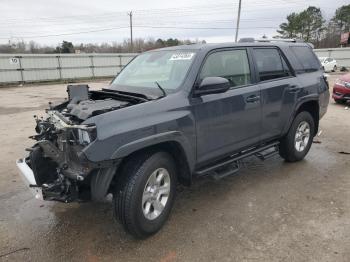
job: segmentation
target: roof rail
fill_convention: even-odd
[[[303,43],[305,42],[301,39],[281,39],[275,38],[271,39],[265,38],[258,39],[250,38],[242,38],[238,41],[241,42],[282,42],[299,43]]]

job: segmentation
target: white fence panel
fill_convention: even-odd
[[[20,71],[0,71],[0,83],[8,83],[19,82],[21,78],[21,74]]]
[[[0,84],[19,82],[17,83],[34,82],[55,80],[88,78],[101,77],[113,77],[132,59],[138,54],[130,53],[119,54],[114,53],[110,54],[28,54],[0,54]]]
[[[37,57],[33,56],[27,57],[29,56],[23,56],[21,59],[21,66],[25,69],[38,69],[45,68],[43,69],[54,68],[58,68],[59,66],[57,59],[55,56],[46,57],[40,56]]]
[[[114,57],[106,56],[96,56],[92,58],[94,59],[93,60],[94,66],[113,66],[117,67],[121,65],[120,62],[120,57],[112,56]]]
[[[55,69],[32,70],[24,71],[23,70],[23,74],[24,82],[32,82],[41,81],[46,80],[44,81],[55,80],[59,80],[60,78],[59,72],[58,70],[54,68]]]
[[[61,56],[61,66],[62,68],[69,67],[69,68],[74,67],[78,67],[76,68],[82,67],[86,67],[91,66],[91,61],[90,57],[86,56],[73,56],[75,57],[69,56]]]
[[[93,77],[91,68],[87,68],[89,67],[85,68],[72,68],[74,69],[66,68],[62,68],[61,73],[62,71],[62,78],[65,79],[85,78],[89,78]]]

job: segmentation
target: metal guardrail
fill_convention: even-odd
[[[22,83],[48,81],[55,81],[73,79],[91,78],[100,77],[113,77],[131,60],[138,54],[132,53],[127,53],[119,54],[113,53],[111,54],[64,54],[54,55],[50,54],[46,55],[42,54],[0,54],[0,84],[9,83]]]

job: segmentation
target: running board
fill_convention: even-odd
[[[240,168],[239,161],[242,159],[253,155],[257,157],[262,160],[264,160],[278,153],[278,146],[279,142],[278,141],[257,147],[256,147],[245,150],[224,159],[202,169],[195,171],[195,175],[199,176],[210,175],[214,177],[214,179],[220,179],[229,175],[236,173]]]
[[[230,175],[232,175],[238,172],[240,168],[240,166],[239,161],[236,161],[236,162],[229,165],[222,170],[218,171],[213,171],[211,175],[215,180],[219,180]]]
[[[254,155],[258,158],[263,161],[274,156],[279,153],[278,145],[276,145],[272,147],[267,149],[260,152],[255,153]]]

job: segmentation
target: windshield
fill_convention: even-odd
[[[140,55],[127,65],[113,81],[111,88],[118,90],[132,92],[153,94],[158,95],[162,92],[159,87],[158,84],[163,88],[166,93],[174,92],[181,84],[184,80],[193,60],[195,56],[195,51],[182,50],[173,50],[171,51],[157,51],[145,53]]]

